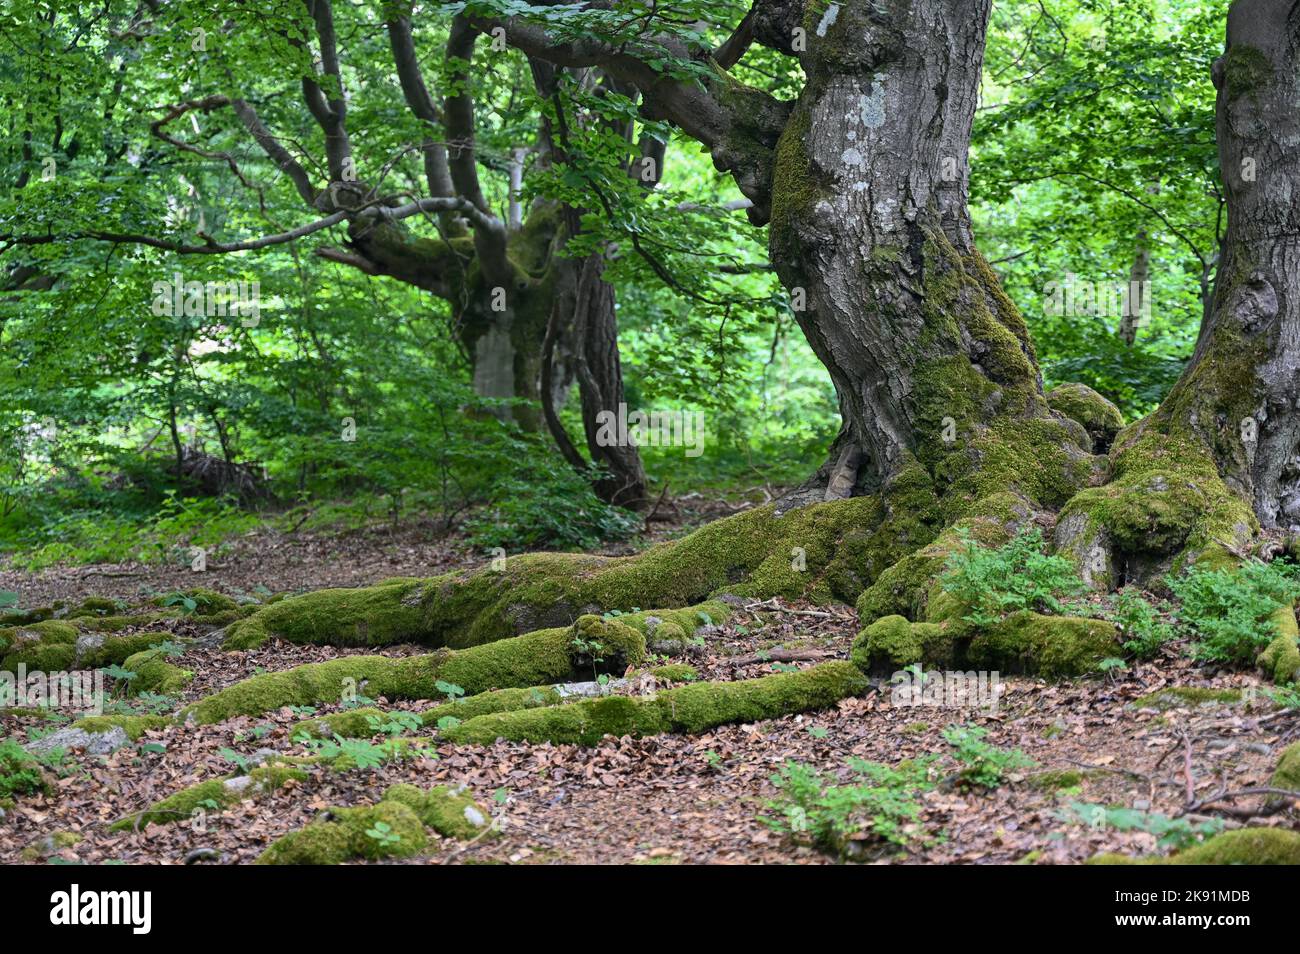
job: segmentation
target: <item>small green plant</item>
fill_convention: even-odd
[[[1168,584],[1181,603],[1178,613],[1179,625],[1197,639],[1192,652],[1200,660],[1250,667],[1261,649],[1278,636],[1278,629],[1268,617],[1300,596],[1300,567],[1282,563],[1247,562],[1231,569],[1210,569],[1191,567],[1180,577],[1168,577]]]
[[[1223,830],[1223,821],[1218,819],[1194,823],[1185,818],[1171,818],[1161,813],[1082,802],[1070,802],[1068,806],[1060,810],[1059,817],[1068,822],[1085,824],[1095,829],[1111,828],[1120,831],[1142,831],[1156,836],[1159,847],[1180,851]]]
[[[41,763],[12,739],[0,740],[0,800],[15,796],[31,794],[47,790],[47,783],[41,770]]]
[[[401,835],[396,833],[388,823],[381,821],[376,821],[371,828],[365,830],[365,834],[374,840],[382,847],[391,847],[401,842]]]
[[[1300,690],[1287,686],[1274,687],[1262,689],[1262,694],[1274,704],[1284,709],[1300,708]]]
[[[367,717],[366,721],[372,732],[393,737],[419,728],[422,724],[419,716],[409,712],[398,711],[389,713],[382,716],[372,715]]]
[[[437,680],[435,684],[436,690],[446,696],[449,701],[455,701],[465,695],[465,689],[458,685],[442,680]]]
[[[355,764],[356,768],[365,769],[378,767],[394,756],[394,750],[391,743],[375,744],[368,740],[344,738],[336,734],[331,740],[307,740],[307,744],[315,753],[328,760],[339,758],[345,758]]]
[[[760,818],[768,827],[798,840],[807,840],[826,850],[843,855],[854,842],[863,841],[906,846],[921,837],[917,831],[920,816],[919,795],[934,786],[929,777],[931,759],[912,760],[892,767],[853,757],[846,762],[854,781],[843,784],[805,764],[788,761],[770,779],[780,794],[765,804],[772,814]]]
[[[252,766],[247,758],[233,749],[226,747],[220,749],[218,754],[227,761],[236,766],[242,774],[248,774]]]
[[[1070,561],[1063,557],[1045,554],[1041,531],[1034,529],[1023,531],[1002,547],[990,549],[973,540],[965,530],[960,530],[960,546],[948,556],[941,579],[942,588],[957,597],[967,608],[966,621],[983,626],[991,625],[1013,612],[1028,609],[1049,613],[1061,613],[1064,609],[1060,598],[1077,595],[1086,589]]]
[[[184,593],[177,592],[169,595],[164,598],[161,605],[165,607],[179,606],[184,615],[192,615],[198,610],[198,601],[191,596]]]
[[[1138,659],[1151,659],[1158,655],[1161,647],[1173,637],[1173,627],[1161,620],[1159,610],[1145,599],[1136,589],[1126,587],[1115,595],[1113,610],[1109,617],[1120,627],[1123,648]]]
[[[944,730],[944,738],[954,749],[952,756],[961,765],[957,776],[959,784],[994,789],[1002,783],[1007,773],[1016,769],[1032,767],[1035,763],[1022,750],[1001,748],[984,741],[988,731],[980,727],[951,725]]]

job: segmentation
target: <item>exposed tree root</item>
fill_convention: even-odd
[[[289,765],[274,763],[254,767],[246,774],[234,774],[188,787],[156,803],[143,811],[126,816],[109,826],[110,831],[136,830],[151,824],[165,824],[188,820],[201,810],[218,811],[253,797],[279,789],[290,781],[306,781],[307,775],[302,769]]]
[[[886,514],[878,498],[862,497],[814,505],[777,516],[770,505],[714,522],[679,540],[662,543],[636,556],[613,558],[577,554],[537,553],[508,557],[503,568],[452,573],[428,579],[401,579],[366,588],[321,590],[265,607],[228,627],[226,645],[231,648],[253,647],[274,636],[293,642],[358,646],[412,642],[460,649],[547,627],[566,626],[585,613],[629,610],[643,606],[684,607],[719,594],[854,599],[870,580],[873,562],[885,567],[901,556],[893,533],[878,534]]]
[[[726,723],[758,721],[827,707],[868,687],[866,677],[851,663],[831,662],[797,672],[770,675],[750,680],[688,685],[643,697],[611,696],[564,705],[499,712],[470,719],[443,732],[441,737],[452,743],[490,744],[500,738],[520,742],[593,745],[606,735],[642,737],[667,732],[698,733]]]
[[[725,620],[729,612],[724,603],[710,603],[684,610],[643,612],[610,619],[586,614],[570,626],[539,630],[520,636],[458,650],[441,649],[433,653],[412,657],[352,656],[254,676],[207,697],[180,712],[180,718],[207,724],[239,715],[257,715],[284,706],[340,701],[358,693],[407,700],[435,699],[445,696],[438,682],[459,686],[469,697],[498,688],[526,688],[604,673],[620,674],[630,666],[638,666],[644,659],[647,633],[659,634],[665,626],[686,633],[705,620],[711,623]]]

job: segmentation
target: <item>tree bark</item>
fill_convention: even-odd
[[[1208,319],[1203,323],[1192,360],[1156,415],[1154,424],[1171,433],[1190,432],[1208,446],[1227,484],[1250,499],[1262,527],[1300,528],[1300,345],[1300,205],[1295,198],[1300,182],[1300,87],[1295,80],[1300,64],[1300,6],[1292,0],[1235,0],[1228,15],[1225,53],[1213,65],[1212,78],[1217,88],[1216,121],[1220,162],[1227,200],[1227,225]]]
[[[884,486],[916,459],[931,473],[941,494],[955,488],[969,499],[1014,483],[1044,504],[1059,502],[1079,480],[1076,466],[1087,453],[1073,426],[1047,408],[1034,352],[1023,320],[974,246],[968,209],[968,145],[978,91],[990,0],[935,0],[907,3],[834,2],[809,21],[802,63],[808,80],[776,147],[769,251],[810,344],[829,370],[837,390],[844,427],[824,474],[834,495],[843,496],[846,479],[858,493]],[[846,466],[860,460],[855,481],[847,477]],[[991,470],[991,483],[982,485],[975,472]]]

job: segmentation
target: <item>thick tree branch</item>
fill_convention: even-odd
[[[405,17],[397,17],[386,22],[394,63],[405,100],[410,110],[417,118],[430,127],[441,125],[442,118],[426,86],[416,55],[410,20]],[[431,195],[443,197],[455,195],[454,185],[451,178],[446,147],[431,135],[426,135],[422,145],[426,181]],[[445,229],[452,227],[452,221],[442,223]]]
[[[642,114],[649,118],[667,120],[710,149],[715,167],[732,175],[742,193],[754,202],[748,213],[751,222],[764,225],[770,213],[771,170],[775,145],[793,106],[756,89],[745,87],[721,73],[705,87],[697,83],[674,78],[629,50],[629,44],[616,46],[594,40],[563,40],[552,37],[544,28],[517,18],[505,19],[473,18],[471,22],[480,31],[503,27],[509,43],[530,56],[565,67],[601,67],[614,77],[637,86],[642,96]],[[668,56],[686,60],[691,54],[684,44],[676,38],[657,36],[646,42]]]

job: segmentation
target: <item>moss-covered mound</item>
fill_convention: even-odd
[[[1300,742],[1295,742],[1283,750],[1273,775],[1270,781],[1270,787],[1292,791],[1300,793]]]
[[[1197,845],[1167,857],[1157,856],[1132,857],[1111,853],[1099,855],[1089,859],[1088,864],[1113,865],[1300,865],[1300,832],[1269,828],[1246,828],[1221,833]]]
[[[1046,392],[1046,400],[1051,408],[1083,426],[1091,439],[1093,453],[1105,454],[1124,425],[1123,416],[1116,406],[1092,388],[1080,383],[1066,383]]]
[[[426,792],[411,785],[399,784],[389,788],[380,802],[371,807],[330,809],[324,817],[275,841],[258,859],[257,864],[339,864],[350,860],[412,857],[424,851],[428,845],[427,826],[447,838],[470,839],[490,833],[491,817],[463,788],[436,787]]]
[[[194,679],[194,671],[183,669],[169,662],[167,654],[158,649],[148,649],[127,657],[122,664],[123,668],[135,674],[135,678],[129,681],[129,691],[133,694],[148,692],[163,694],[172,694],[180,691]]]
[[[915,664],[927,668],[995,670],[1006,673],[1028,673],[1058,678],[1092,672],[1102,660],[1119,650],[1115,625],[1102,620],[1073,617],[1053,617],[1022,610],[989,627],[975,627],[958,619],[937,623],[912,623],[900,616],[888,616],[868,626],[855,638],[850,659],[866,673],[886,676]]]

